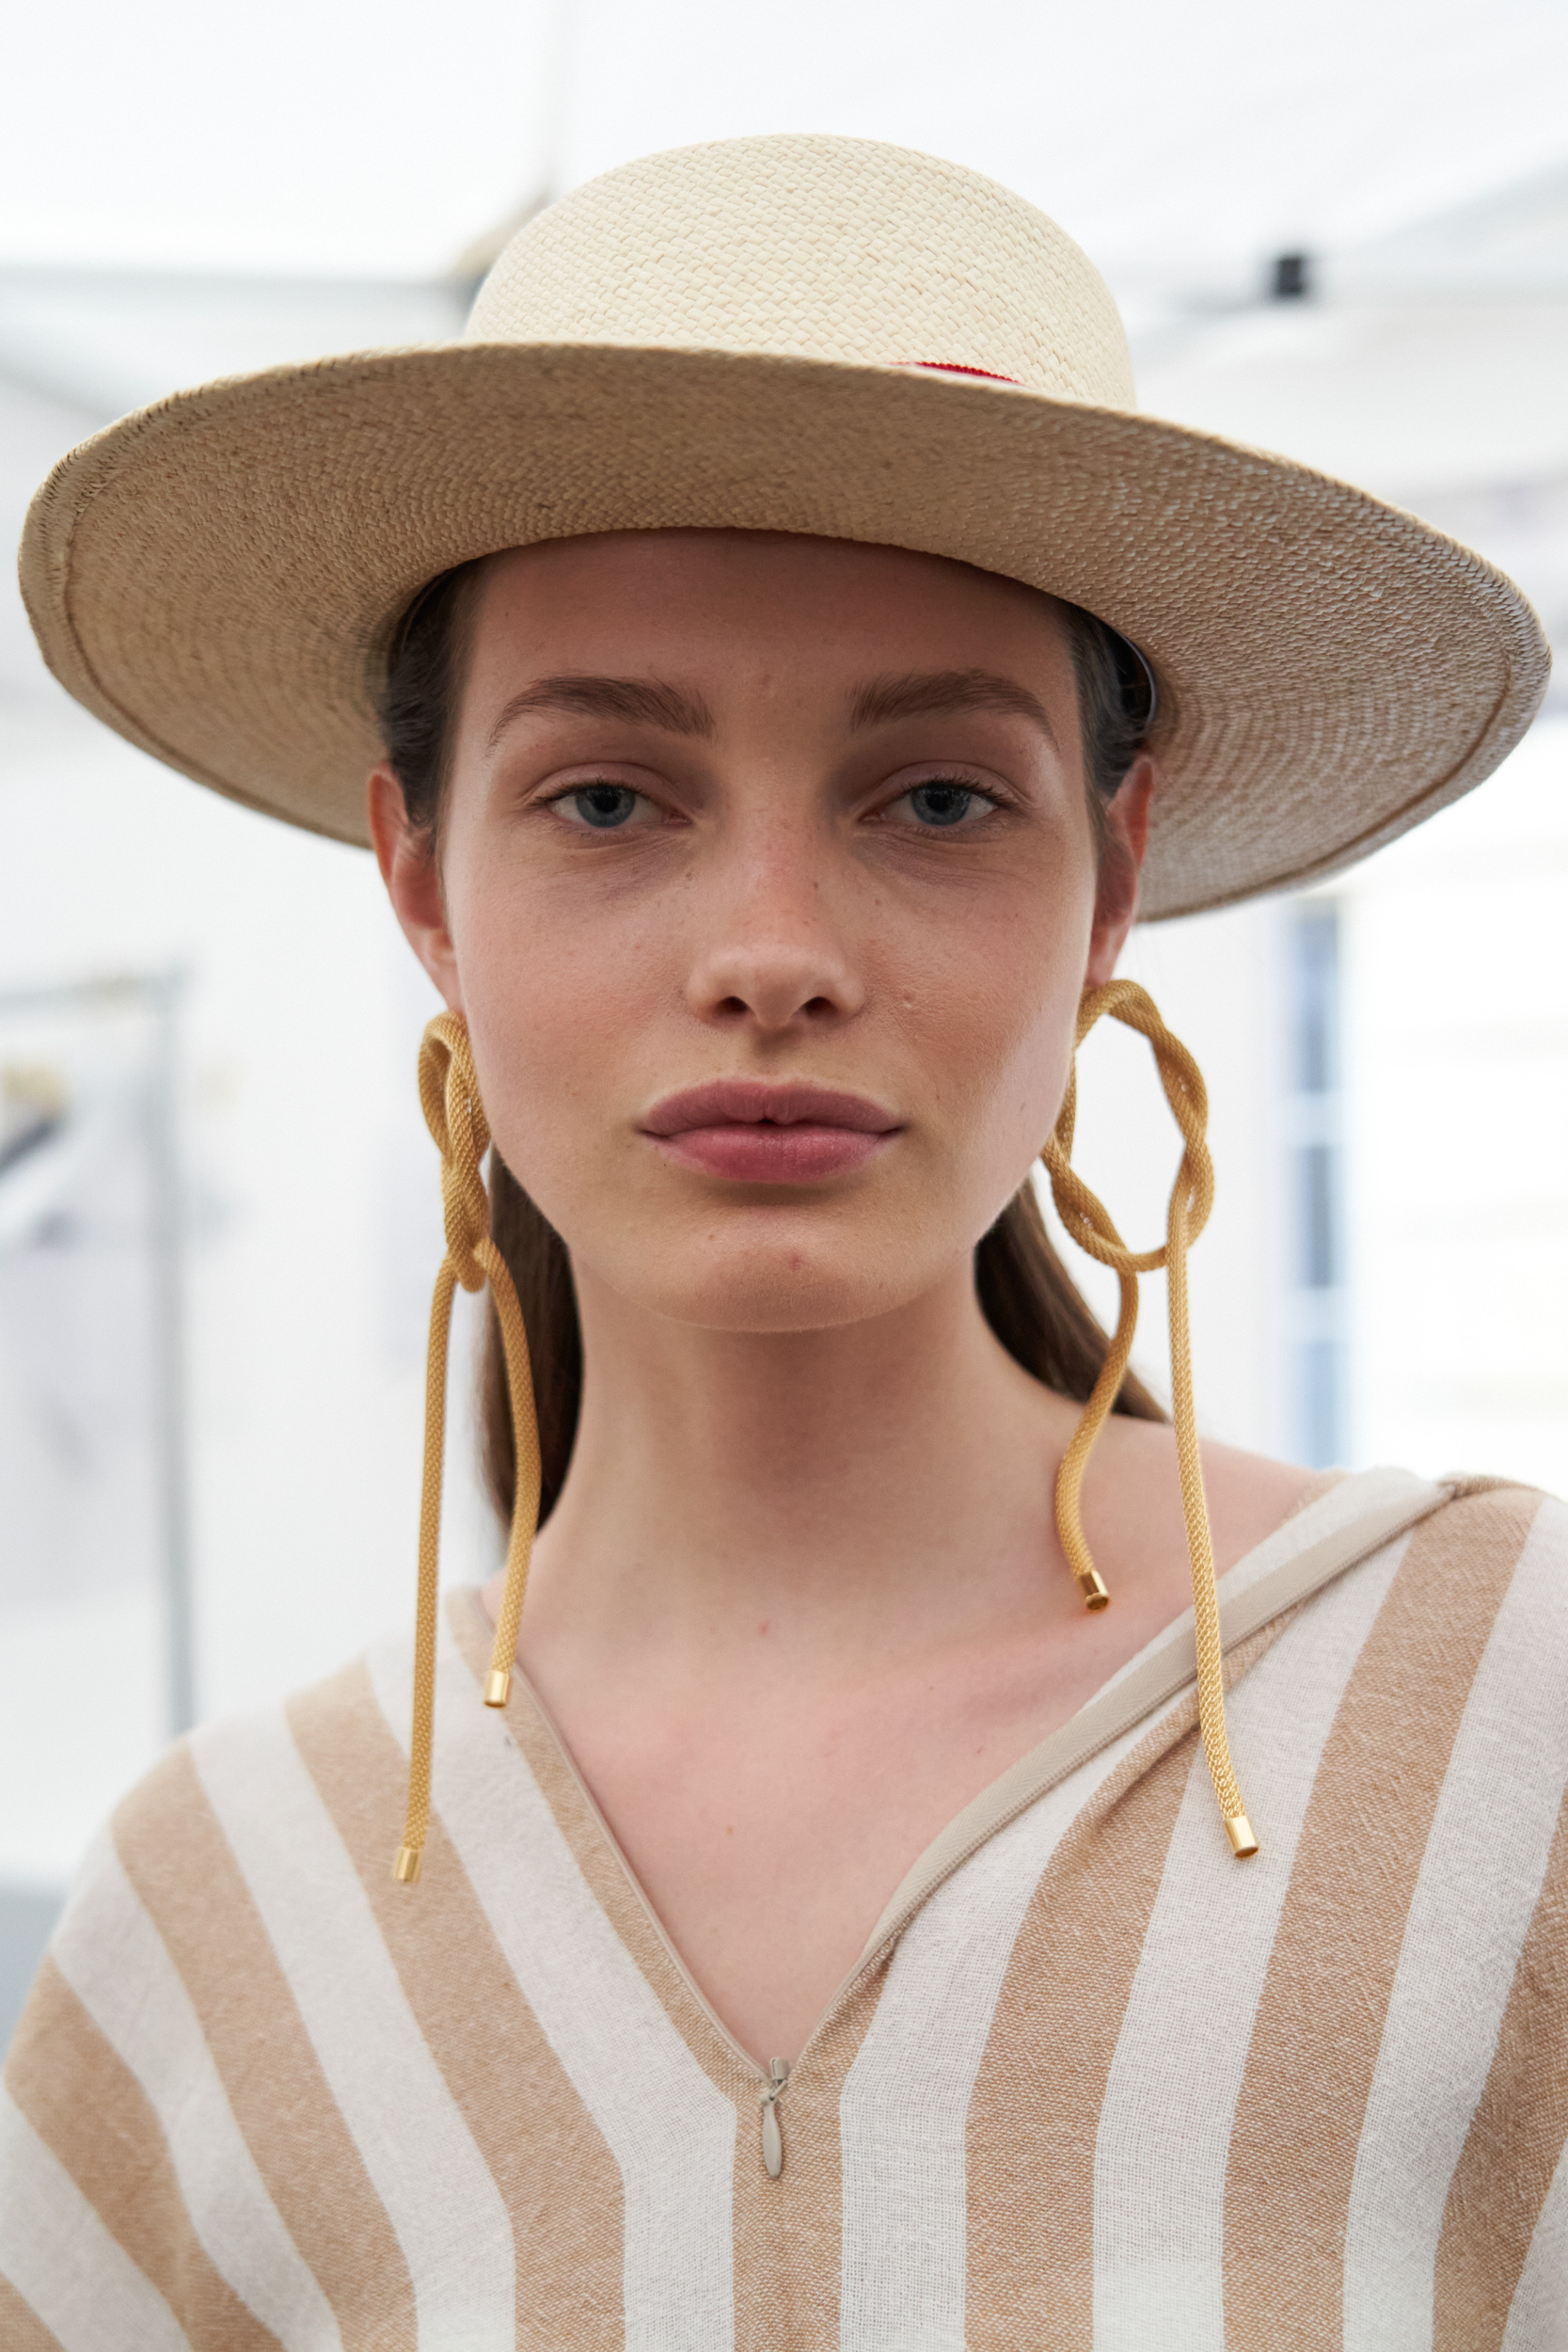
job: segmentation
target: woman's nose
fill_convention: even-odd
[[[770,1033],[785,1031],[795,1023],[824,1024],[851,1017],[865,1003],[865,984],[829,914],[819,843],[811,856],[772,855],[753,866],[721,905],[708,907],[704,937],[688,979],[688,1003],[700,1019],[727,1025],[749,1022]]]

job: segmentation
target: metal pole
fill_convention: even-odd
[[[154,1025],[153,1063],[148,1096],[149,1156],[152,1182],[150,1234],[152,1283],[152,1387],[154,1469],[163,1543],[167,1721],[175,1738],[193,1727],[196,1720],[193,1578],[189,1519],[184,1327],[183,1219],[179,1144],[178,1028],[182,978],[171,973],[150,982],[148,993]]]
[[[0,991],[0,1013],[142,1007],[152,1023],[151,1071],[143,1104],[150,1181],[149,1248],[151,1275],[151,1391],[155,1502],[160,1528],[165,1628],[166,1710],[169,1729],[177,1737],[193,1726],[196,1719],[193,1567],[189,1520],[184,1340],[183,1205],[179,1143],[178,1024],[185,976],[169,972]]]

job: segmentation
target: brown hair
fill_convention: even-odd
[[[1033,1184],[1026,1181],[975,1248],[977,1301],[993,1333],[1022,1368],[1053,1391],[1077,1401],[1086,1400],[1106,1354],[1107,1335],[1081,1295],[1051,1242]],[[436,856],[449,761],[451,723],[463,666],[476,562],[443,574],[415,596],[394,635],[378,707],[389,766],[400,781],[410,823],[427,832]],[[564,1244],[493,1149],[490,1180],[492,1233],[516,1285],[531,1356],[542,1461],[540,1520],[548,1517],[564,1482],[577,1430],[582,1378],[581,1335],[569,1256]],[[1140,655],[1108,625],[1075,607],[1063,605],[1071,635],[1091,816],[1102,855],[1110,838],[1104,812],[1136,757],[1152,712],[1152,679]],[[499,1325],[491,1310],[482,1369],[482,1443],[488,1487],[499,1513],[509,1520],[515,1493],[515,1451]],[[1126,1374],[1113,1409],[1129,1417],[1163,1421],[1167,1417],[1134,1374]]]

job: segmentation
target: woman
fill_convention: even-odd
[[[1146,1000],[1113,978],[1136,907],[1176,913],[1333,869],[1480,781],[1528,723],[1545,660],[1528,607],[1476,557],[1321,476],[1137,417],[1110,298],[1076,247],[1004,190],[930,159],[854,142],[782,138],[689,151],[610,174],[541,216],[501,258],[461,348],[336,361],[188,394],[75,452],[40,496],[24,557],[31,611],[56,673],[112,725],[212,786],[322,830],[372,839],[400,922],[447,1003],[420,1066],[446,1188],[415,1659],[379,1652],[273,1715],[201,1731],[125,1803],[82,1878],[8,2064],[0,2251],[8,2344],[862,2346],[1557,2344],[1568,2285],[1568,2068],[1562,2054],[1568,1624],[1561,1508],[1520,1488],[1380,1472],[1327,1479],[1195,1440],[1182,1316],[1184,1253],[1208,1211],[1201,1080]],[[1169,1225],[1176,1430],[1125,1371],[1137,1264],[1070,1167],[1074,1043],[1101,1010],[1147,1034],[1186,1143]],[[492,1287],[491,1470],[513,1532],[506,1574],[434,1610],[446,1311],[455,1281]],[[1041,1145],[1069,1230],[1123,1274],[1123,1324],[1109,1348],[1048,1247],[1029,1183]]]

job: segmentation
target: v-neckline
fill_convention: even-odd
[[[806,2037],[790,2071],[796,2071],[849,1995],[942,1883],[1011,1821],[1124,1733],[1158,1713],[1196,1679],[1194,1620],[1190,1605],[1108,1677],[1075,1711],[967,1803],[924,1849],[894,1891],[860,1952]],[[1314,1493],[1218,1580],[1222,1635],[1227,1650],[1254,1636],[1445,1503],[1450,1488],[1402,1470],[1384,1469],[1341,1475]],[[515,1663],[508,1714],[522,1702],[531,1708],[620,1872],[640,1913],[689,1997],[736,2063],[759,2083],[768,2082],[768,2070],[738,2042],[698,1983],[646,1891],[547,1707],[522,1665]],[[449,1597],[449,1623],[477,1684],[482,1686],[494,1631],[476,1585],[455,1588]]]

